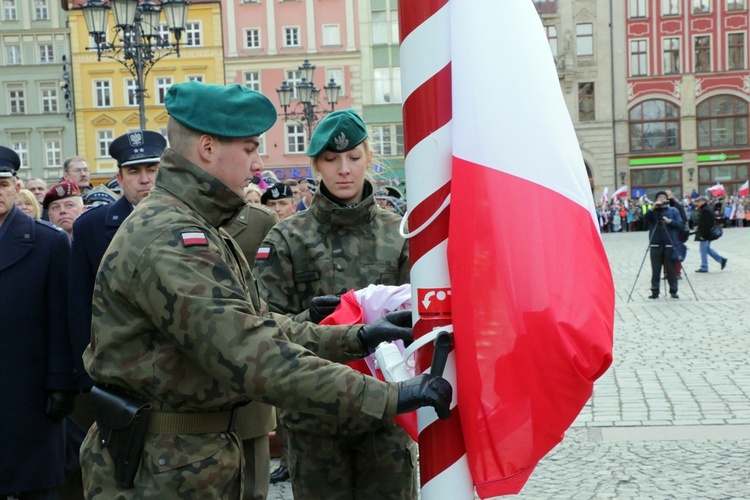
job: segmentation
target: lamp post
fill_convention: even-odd
[[[313,83],[313,76],[316,66],[311,64],[306,58],[303,64],[298,67],[301,76],[300,81],[293,86],[283,81],[281,87],[276,89],[283,112],[285,120],[296,119],[304,123],[306,127],[308,141],[311,135],[315,125],[319,118],[333,111],[337,103],[341,87],[332,77],[324,88],[330,109],[325,109],[319,101],[320,91]],[[296,87],[299,101],[289,110]]]
[[[625,182],[626,173],[623,171],[619,173],[619,175],[621,180],[621,184],[624,184]]]
[[[95,46],[86,49],[97,51],[98,61],[102,56],[115,60],[125,66],[136,81],[134,93],[139,104],[140,128],[145,129],[145,98],[147,91],[144,85],[144,80],[153,66],[161,59],[174,53],[179,57],[180,40],[186,24],[188,9],[188,0],[162,0],[159,5],[150,0],[111,0],[108,4],[101,0],[88,0],[81,8],[89,34],[93,37]],[[164,12],[168,29],[173,35],[175,41],[165,40],[160,31],[160,19],[162,10]],[[110,10],[114,11],[115,24],[114,31],[114,42],[107,42],[108,19]]]

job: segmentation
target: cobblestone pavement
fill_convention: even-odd
[[[613,367],[596,383],[594,394],[562,442],[539,465],[518,498],[525,499],[750,499],[750,322],[748,294],[750,279],[750,229],[725,229],[723,237],[711,246],[729,260],[725,270],[709,258],[709,274],[694,273],[700,262],[698,244],[690,240],[678,300],[665,298],[650,300],[650,263],[646,256],[648,237],[645,232],[602,235],[610,261],[616,286],[615,346]],[[289,483],[271,486],[270,500],[293,499]],[[584,267],[585,261],[566,264]],[[636,282],[641,261],[644,265]]]

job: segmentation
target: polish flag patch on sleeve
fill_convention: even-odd
[[[256,260],[265,260],[269,258],[271,251],[271,250],[269,246],[260,246],[256,254]]]
[[[193,246],[207,246],[208,242],[205,233],[201,232],[186,232],[181,234],[182,239],[184,247]]]

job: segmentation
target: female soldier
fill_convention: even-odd
[[[366,125],[353,110],[340,110],[325,116],[313,133],[307,155],[312,157],[312,169],[321,184],[308,210],[293,215],[271,229],[258,253],[257,264],[261,291],[271,310],[285,314],[298,320],[318,322],[332,310],[321,311],[314,297],[340,294],[372,284],[399,285],[409,281],[408,246],[397,230],[402,217],[378,207],[374,199],[373,186],[367,179],[373,155],[368,142]],[[411,499],[417,496],[415,466],[416,446],[404,430],[392,421],[328,417],[281,411],[281,422],[287,432],[288,460],[295,498],[360,499]]]

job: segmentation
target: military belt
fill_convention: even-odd
[[[234,429],[234,424],[235,410],[225,410],[227,411],[207,412],[165,412],[151,411],[147,432],[154,434],[163,434],[184,435],[218,433],[230,431]]]

